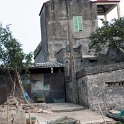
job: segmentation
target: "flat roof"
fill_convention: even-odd
[[[106,15],[107,14],[115,8],[120,1],[121,0],[89,0],[92,2],[97,4],[97,11],[98,15]]]
[[[91,0],[89,1],[96,2],[120,2],[120,0]]]

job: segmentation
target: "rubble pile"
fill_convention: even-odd
[[[29,113],[27,112],[34,113],[38,113],[38,111],[42,109],[42,110],[46,110],[50,107],[45,104],[47,103],[31,103],[29,104],[24,104],[22,105],[22,109],[26,110],[25,111],[25,113]]]
[[[0,107],[0,124],[26,124],[25,112],[24,111],[22,108],[21,104],[21,100],[20,100],[15,97],[12,96],[8,97],[6,102],[2,105]]]

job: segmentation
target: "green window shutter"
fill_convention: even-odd
[[[74,16],[73,19],[74,31],[75,32],[82,31],[83,30],[82,23],[82,16]]]
[[[80,16],[78,16],[78,31],[82,31],[83,30],[82,23],[82,17]]]
[[[77,16],[74,16],[73,19],[74,28],[74,32],[78,32],[78,20]]]

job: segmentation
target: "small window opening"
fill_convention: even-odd
[[[105,83],[107,87],[116,86],[124,86],[124,82],[107,82]]]
[[[89,62],[94,63],[95,62],[99,62],[96,60],[89,60]]]

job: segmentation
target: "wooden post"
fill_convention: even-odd
[[[120,15],[120,3],[117,4],[117,10],[118,18],[119,20],[121,16]]]
[[[9,106],[7,104],[7,124],[9,124]]]
[[[74,52],[73,48],[72,35],[71,25],[70,16],[68,9],[68,5],[67,0],[65,0],[66,6],[67,17],[68,27],[69,42],[70,48],[70,57],[71,71],[71,75],[73,86],[73,101],[74,103],[78,103],[78,92],[77,87],[78,89],[76,78],[76,72],[75,65]]]
[[[29,109],[29,123],[32,124],[31,120],[30,111]]]

